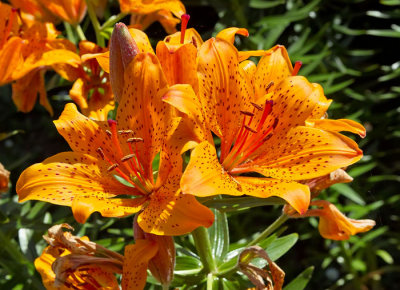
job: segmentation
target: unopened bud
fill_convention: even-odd
[[[110,45],[110,80],[113,93],[117,102],[119,101],[122,94],[124,83],[124,73],[126,68],[129,64],[139,52],[139,50],[126,25],[122,23],[117,23],[115,27],[111,36]]]

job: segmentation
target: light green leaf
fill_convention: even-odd
[[[215,216],[215,220],[212,226],[208,229],[212,250],[212,254],[215,259],[218,263],[222,262],[224,258],[228,251],[229,245],[229,234],[228,223],[226,213],[221,212],[213,208],[212,210]]]
[[[363,205],[365,205],[366,204],[362,197],[349,186],[350,185],[344,184],[336,184],[331,186],[332,187],[330,188],[335,190],[344,196],[358,204]]]
[[[301,273],[287,285],[284,288],[284,290],[302,290],[306,287],[312,276],[314,270],[314,266],[310,266]]]

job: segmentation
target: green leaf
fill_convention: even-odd
[[[1,141],[12,136],[20,133],[24,133],[24,131],[22,130],[15,130],[10,132],[4,133],[0,133],[0,141]]]
[[[272,1],[260,0],[250,0],[249,7],[258,9],[262,9],[271,8],[285,3],[285,1],[283,0]]]
[[[177,256],[176,259],[176,264],[175,268],[174,273],[180,275],[191,275],[199,273],[202,269],[203,268],[202,264],[200,260],[194,257],[188,256]]]
[[[267,252],[272,261],[276,261],[278,259],[282,256],[294,246],[297,241],[299,237],[297,233],[294,233],[289,235],[281,237],[276,239],[265,249]]]
[[[212,226],[208,229],[212,250],[212,254],[218,264],[222,262],[224,258],[228,251],[229,245],[229,234],[228,223],[226,213],[221,212],[213,208],[212,210],[215,216],[215,220]]]
[[[378,256],[388,264],[393,264],[394,261],[391,255],[386,251],[382,249],[378,249],[376,252],[377,257]]]
[[[224,278],[220,279],[220,281],[221,286],[220,289],[229,290],[233,290],[240,289],[240,283],[237,281],[230,281]]]
[[[336,184],[331,186],[332,187],[330,188],[335,190],[344,196],[358,204],[363,205],[365,205],[366,204],[362,197],[349,186],[350,185],[344,184]]]
[[[284,288],[284,290],[301,290],[305,288],[310,280],[312,276],[314,270],[314,266],[310,266],[301,273],[287,285]]]
[[[369,163],[357,166],[348,171],[348,174],[354,178],[359,176],[370,171],[374,168],[375,168],[377,164],[376,162],[373,162]]]

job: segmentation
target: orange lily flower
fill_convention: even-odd
[[[95,58],[93,59],[92,55],[101,53],[106,50],[89,41],[81,41],[79,45],[82,64],[76,71],[76,79],[69,93],[71,98],[80,108],[83,114],[91,118],[101,121],[107,120],[107,116],[109,111],[114,109],[114,97],[111,88],[108,73],[103,72]]]
[[[78,67],[80,63],[80,58],[75,52],[75,46],[67,40],[57,38],[59,34],[52,23],[34,23],[31,27],[27,28],[21,23],[17,10],[6,4],[0,3],[0,44],[0,85],[16,80],[12,85],[13,91],[12,97],[14,102],[19,110],[25,112],[31,111],[36,101],[38,93],[40,96],[40,102],[52,115],[52,109],[47,99],[46,91],[44,85],[44,75],[45,69],[52,67],[63,77],[68,78],[67,71],[72,67]]]
[[[9,0],[12,6],[20,10],[20,14],[23,21],[28,27],[32,26],[36,21],[45,22],[50,22],[55,23],[57,19],[39,0]]]
[[[256,67],[244,59],[249,55],[239,53],[233,45],[233,35],[241,30],[235,28],[205,42],[200,48],[198,54],[197,70],[199,79],[199,91],[197,95],[188,85],[176,85],[171,87],[163,99],[196,121],[199,127],[208,128],[221,139],[220,155],[210,140],[201,142],[192,152],[190,161],[181,179],[182,192],[199,196],[209,196],[222,194],[237,195],[245,194],[263,198],[274,196],[282,197],[298,212],[303,213],[307,210],[310,200],[310,189],[299,181],[325,175],[337,169],[357,162],[362,156],[362,152],[354,141],[336,132],[306,126],[305,122],[316,112],[321,109],[320,100],[325,98],[319,85],[309,83],[304,77],[296,76],[299,66],[293,68],[283,47],[279,46],[262,53],[263,56]],[[241,176],[245,173],[257,173],[266,177],[253,177]]]
[[[132,25],[142,30],[144,30],[154,22],[159,21],[164,28],[168,33],[172,33],[176,31],[175,27],[179,22],[180,17],[185,13],[185,8],[181,1],[177,0],[153,0],[149,1],[139,0],[119,0],[120,6],[122,12],[132,14],[131,19],[131,25]]]
[[[50,114],[54,114],[47,98],[46,90],[44,86],[44,74],[46,69],[51,68],[55,69],[63,78],[69,79],[68,71],[79,66],[81,62],[79,57],[75,52],[76,48],[72,43],[65,39],[60,39],[56,37],[60,34],[55,28],[53,24],[47,23],[36,23],[24,31],[23,38],[25,42],[22,48],[21,52],[23,60],[23,64],[13,72],[12,79],[17,80],[12,85],[13,93],[12,98],[15,104],[20,111],[25,112],[31,111],[36,101],[38,93],[40,97],[40,102],[47,110]]]
[[[73,25],[80,23],[86,13],[87,7],[85,1],[81,0],[68,0],[70,1],[62,0],[55,0],[50,1],[46,0],[12,0],[11,2],[13,6],[20,9],[23,13],[23,18],[29,21],[35,20],[45,22],[55,22],[55,16]]]
[[[138,223],[144,231],[159,235],[179,235],[187,233],[200,226],[210,226],[213,221],[213,214],[209,209],[197,202],[194,196],[181,194],[179,184],[182,163],[180,155],[168,143],[168,139],[179,121],[174,116],[172,109],[161,98],[168,86],[159,63],[155,55],[150,53],[138,53],[124,68],[124,87],[117,113],[117,121],[102,122],[91,120],[79,113],[74,104],[67,104],[63,113],[55,123],[60,134],[66,139],[73,151],[61,153],[47,159],[42,163],[31,166],[22,173],[17,183],[17,191],[20,201],[36,199],[62,205],[70,206],[77,221],[83,224],[92,212],[97,211],[107,217],[122,217],[143,210],[138,217]],[[152,163],[157,153],[160,153],[159,171],[155,179],[153,175]]]

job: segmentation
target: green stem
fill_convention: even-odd
[[[361,289],[361,285],[359,277],[357,272],[356,269],[353,268],[352,263],[352,258],[350,250],[345,246],[348,245],[347,242],[343,241],[340,241],[339,244],[340,247],[344,258],[347,269],[353,276],[352,281],[354,289]]]
[[[288,215],[282,213],[273,223],[253,240],[247,244],[244,248],[244,249],[257,244],[266,238],[274,232],[289,219]],[[238,265],[236,263],[236,265],[223,271],[219,272],[218,271],[218,276],[222,276],[233,273],[237,270]]]
[[[282,213],[280,217],[276,220],[266,229],[256,238],[252,241],[247,244],[246,247],[246,248],[257,244],[266,238],[274,232],[289,219],[289,216],[283,213]]]
[[[193,231],[192,235],[194,239],[198,255],[199,255],[205,270],[208,273],[216,273],[217,271],[216,265],[211,251],[211,245],[207,229],[204,227],[199,227]]]
[[[104,38],[101,33],[101,29],[100,24],[98,20],[94,9],[90,0],[86,0],[87,6],[87,10],[95,32],[97,43],[99,46],[103,47],[105,46],[105,42]]]
[[[79,25],[81,24],[77,24],[75,27],[75,29],[80,40],[86,40],[86,38],[81,26]]]
[[[101,29],[103,32],[106,28],[111,27],[116,23],[128,15],[127,13],[122,13],[122,12],[117,15],[114,15],[109,18],[106,22],[105,21],[101,27]]]
[[[69,40],[73,43],[76,44],[77,42],[76,38],[73,32],[73,30],[70,24],[69,23],[64,21],[63,23],[64,25],[68,40]]]

